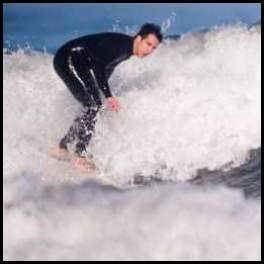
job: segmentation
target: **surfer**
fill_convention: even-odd
[[[55,152],[55,156],[64,159],[70,159],[73,163],[75,167],[83,171],[90,170],[91,164],[86,157],[86,149],[94,131],[96,121],[96,117],[102,106],[102,94],[106,99],[106,105],[112,111],[120,111],[121,107],[117,98],[113,96],[108,83],[108,80],[116,66],[123,61],[128,59],[133,55],[142,58],[152,53],[162,41],[163,38],[160,27],[154,24],[147,23],[143,25],[137,34],[133,37],[119,33],[103,33],[85,36],[70,41],[59,48],[54,57],[54,67],[56,72],[76,99],[82,104],[83,108],[81,115],[76,118],[66,134],[59,143],[59,147]],[[70,158],[69,148],[74,142],[74,157]]]

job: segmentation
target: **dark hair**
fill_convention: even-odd
[[[162,35],[160,26],[150,23],[147,23],[145,24],[144,24],[136,35],[136,36],[140,35],[143,38],[150,34],[154,34],[157,38],[160,41],[158,42],[162,42],[163,38],[163,35]]]

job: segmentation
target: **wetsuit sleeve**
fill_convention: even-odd
[[[111,93],[107,78],[106,73],[104,67],[102,67],[98,62],[95,67],[95,76],[98,83],[99,87],[104,94],[106,98],[111,97],[112,97],[112,93]]]

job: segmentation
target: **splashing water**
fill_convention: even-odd
[[[163,21],[161,25],[161,30],[164,35],[172,26],[174,22],[175,24],[176,17],[177,19],[177,14],[174,12],[172,12],[170,16]]]
[[[69,164],[52,160],[48,154],[64,134],[74,118],[80,112],[80,107],[56,75],[52,67],[53,54],[19,51],[10,55],[3,54],[4,94],[4,257],[9,260],[68,260],[121,259],[132,260],[260,260],[261,207],[259,200],[244,198],[240,191],[222,187],[193,186],[185,183],[196,175],[198,169],[229,169],[246,161],[249,149],[261,147],[261,99],[261,86],[260,31],[253,28],[249,29],[240,25],[215,28],[204,34],[187,34],[177,41],[168,40],[151,56],[143,60],[133,58],[119,66],[110,80],[111,87],[122,103],[122,110],[119,114],[103,111],[99,117],[95,133],[89,149],[101,171],[87,176],[74,171]],[[170,180],[179,184],[159,184],[143,188],[126,189],[138,174],[143,176],[158,175],[161,180]],[[112,187],[102,187],[106,183]]]

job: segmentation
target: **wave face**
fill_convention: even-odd
[[[127,182],[134,174],[152,175],[158,172],[163,179],[172,179],[176,181],[184,181],[193,177],[199,168],[218,169],[230,163],[234,166],[244,163],[250,149],[260,147],[261,143],[260,70],[260,34],[254,30],[250,31],[242,27],[227,27],[214,30],[204,35],[186,35],[178,41],[169,41],[160,48],[153,57],[141,60],[135,58],[125,63],[118,68],[117,75],[112,80],[112,85],[119,96],[124,109],[119,115],[108,113],[98,122],[97,132],[91,149],[97,163],[102,165],[107,176],[118,182],[123,180]]]
[[[195,181],[202,170],[227,172],[225,179],[235,170],[236,179],[245,172],[237,169],[248,162],[250,150],[261,148],[261,32],[256,28],[247,28],[241,25],[233,25],[214,28],[202,34],[187,34],[176,40],[166,40],[154,54],[144,59],[132,58],[119,66],[110,80],[110,84],[122,105],[121,113],[112,113],[105,110],[100,114],[95,133],[89,149],[100,171],[87,175],[79,174],[67,164],[51,159],[48,152],[56,145],[80,110],[80,106],[73,98],[52,68],[53,55],[20,50],[11,54],[3,53],[4,99],[4,255],[7,260],[22,259],[136,259],[172,260],[193,259],[227,259],[260,260],[260,201],[256,199],[245,199],[241,191],[222,186],[192,185],[189,181]],[[162,181],[174,182],[179,184],[164,183],[133,189],[137,175],[144,178],[153,177]],[[252,173],[258,172],[258,185],[260,190],[260,162]],[[259,150],[256,160],[260,158]]]

